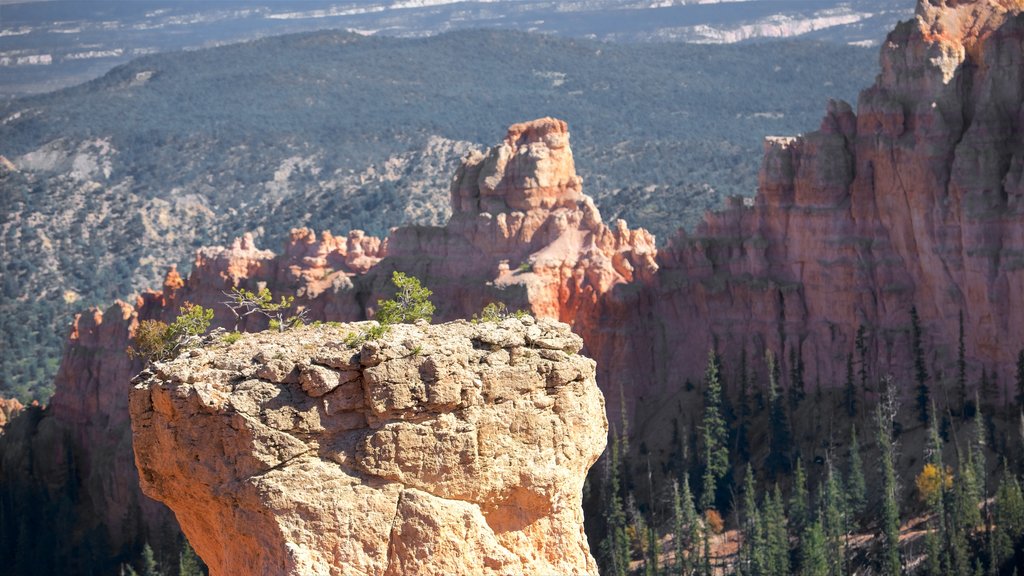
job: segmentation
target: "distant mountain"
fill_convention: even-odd
[[[699,43],[727,43],[800,37],[842,44],[877,45],[897,20],[912,16],[913,0],[466,0],[298,0],[221,0],[201,3],[188,0],[101,0],[79,1],[58,0],[49,2],[0,3],[0,98],[48,91],[96,78],[113,67],[143,54],[208,47],[274,35],[332,28],[350,30],[367,35],[422,37],[450,31],[479,28],[533,31],[567,37],[626,42],[679,41]]]

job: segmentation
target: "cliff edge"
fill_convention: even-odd
[[[214,574],[595,574],[597,570],[583,531],[582,490],[586,474],[605,447],[607,428],[603,398],[595,383],[595,362],[578,354],[583,341],[560,322],[527,317],[497,322],[397,325],[383,339],[356,346],[345,345],[346,336],[360,329],[361,323],[324,325],[291,331],[248,334],[230,344],[219,340],[141,373],[131,393],[130,406],[135,456],[144,493],[171,507],[190,541]]]

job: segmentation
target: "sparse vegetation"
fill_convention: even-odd
[[[435,308],[429,299],[433,292],[422,285],[417,278],[395,270],[392,274],[392,281],[397,289],[397,293],[394,299],[386,300],[378,300],[378,309],[375,319],[378,323],[362,330],[348,335],[345,340],[346,344],[353,347],[358,346],[368,341],[379,339],[389,332],[391,325],[401,323],[412,323],[420,320],[431,321]]]
[[[222,303],[232,311],[236,318],[236,328],[238,322],[253,314],[260,314],[268,319],[269,328],[280,332],[304,325],[307,314],[305,309],[294,306],[294,296],[281,296],[280,301],[275,301],[272,294],[268,288],[264,287],[255,292],[242,288],[234,287],[231,291],[223,293],[230,299]]]
[[[141,358],[150,363],[170,359],[180,352],[198,345],[209,328],[213,317],[213,310],[189,303],[184,303],[179,315],[171,325],[158,320],[144,320],[140,322],[132,339],[133,344],[128,349],[129,356],[133,358]]]
[[[471,319],[472,323],[487,322],[500,322],[508,318],[513,318],[522,319],[529,314],[522,310],[517,310],[511,313],[503,302],[493,302],[486,305],[479,314],[474,314]]]

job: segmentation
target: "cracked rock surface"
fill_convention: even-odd
[[[582,488],[586,473],[605,447],[607,428],[603,398],[594,381],[595,362],[578,354],[583,342],[562,323],[525,317],[498,322],[397,325],[384,338],[354,347],[345,344],[345,337],[370,323],[307,327],[283,333],[247,334],[231,344],[218,341],[147,370],[137,378],[130,400],[135,455],[143,492],[171,507],[193,546],[215,575],[484,574],[597,574],[583,529]]]

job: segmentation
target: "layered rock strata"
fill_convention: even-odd
[[[583,530],[582,489],[586,473],[604,449],[607,430],[603,399],[594,381],[594,362],[578,354],[583,342],[562,323],[525,317],[497,322],[397,325],[382,339],[351,347],[343,341],[366,324],[310,327],[286,333],[266,332],[248,335],[229,345],[214,339],[211,344],[145,371],[131,393],[132,438],[144,493],[167,504],[212,574],[597,574]]]

